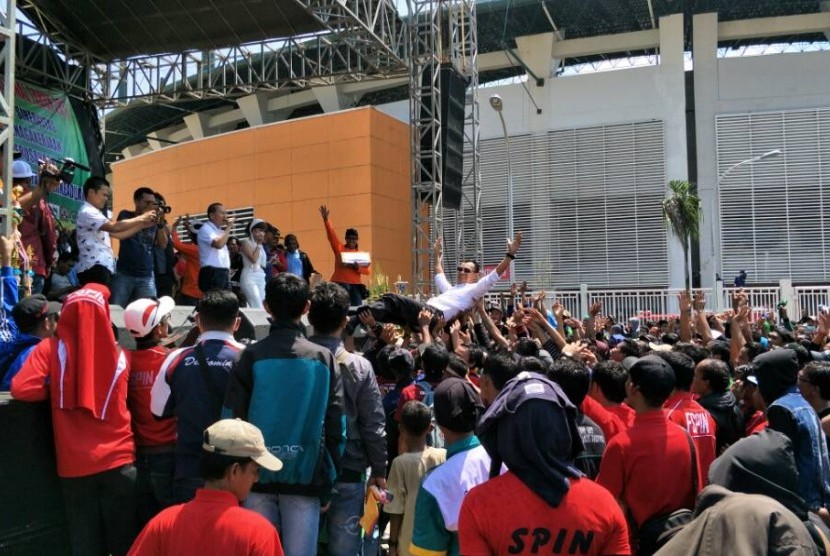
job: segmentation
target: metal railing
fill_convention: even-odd
[[[678,315],[678,295],[683,289],[592,289],[584,287],[578,290],[546,290],[546,302],[548,309],[556,302],[561,304],[576,318],[583,318],[588,312],[591,304],[597,301],[602,301],[602,314],[612,317],[618,321],[636,317],[653,320]],[[823,305],[830,306],[830,285],[796,286],[795,287],[775,286],[742,288],[755,317],[767,311],[774,311],[780,301],[786,300],[788,313],[793,321],[799,320],[803,311],[814,316],[819,312],[819,307]],[[727,309],[731,308],[733,296],[739,288],[727,287],[721,288],[718,294],[714,294],[710,288],[701,290],[706,294],[706,310],[715,311],[718,306]],[[493,293],[488,295],[488,302],[497,302],[499,294]],[[723,296],[719,305],[715,296],[719,294]]]

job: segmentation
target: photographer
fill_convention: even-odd
[[[106,179],[98,176],[92,176],[85,181],[83,188],[85,202],[78,213],[76,230],[79,259],[76,269],[81,286],[91,283],[103,284],[109,288],[115,268],[114,257],[110,242],[110,234],[117,239],[125,240],[146,228],[155,226],[157,216],[154,210],[150,210],[129,219],[110,222],[103,212],[111,195],[110,184]]]
[[[153,214],[151,225],[139,229],[134,233],[120,239],[120,250],[112,285],[112,303],[124,307],[135,299],[156,297],[156,288],[154,276],[155,246],[165,249],[168,243],[168,235],[163,224],[164,211],[155,211],[157,204],[155,193],[147,187],[141,187],[135,190],[133,197],[135,205],[135,211],[121,210],[116,221],[129,221],[146,214]]]
[[[230,282],[230,257],[227,245],[234,223],[234,218],[227,218],[224,206],[220,203],[211,203],[207,209],[208,219],[197,233],[200,263],[199,279],[198,281],[200,290],[205,293],[215,289],[228,289]]]
[[[155,192],[156,202],[156,209],[159,215],[159,234],[163,233],[167,239],[166,245],[162,245],[160,241],[156,241],[154,248],[154,272],[157,297],[168,296],[173,297],[173,287],[175,280],[173,268],[175,261],[174,248],[172,240],[171,231],[168,225],[166,218],[171,212],[171,208],[160,193]]]
[[[56,261],[57,237],[55,219],[47,203],[48,196],[56,190],[60,183],[57,166],[50,164],[41,164],[38,184],[33,187],[32,182],[33,173],[29,163],[23,160],[15,160],[13,164],[13,185],[23,187],[24,193],[19,200],[24,212],[19,228],[23,245],[31,254],[31,268],[34,273],[32,284],[32,294],[42,293],[45,281]]]

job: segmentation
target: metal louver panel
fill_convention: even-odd
[[[515,266],[517,275],[513,281],[527,281],[532,288],[574,288],[583,283],[593,287],[665,287],[668,283],[666,232],[662,222],[661,205],[665,189],[663,126],[661,120],[617,125],[553,131],[530,135],[513,136],[510,140],[514,187],[514,229],[524,231],[524,242]],[[507,155],[503,138],[481,140],[482,207],[485,265],[495,265],[504,255],[507,224]],[[457,217],[445,215],[445,240],[448,261],[456,261]],[[473,231],[467,219],[464,232],[469,236]]]
[[[795,283],[830,281],[830,230],[824,225],[830,211],[830,109],[817,109],[717,116],[716,120],[717,138],[718,175],[722,175],[733,165],[776,149],[781,149],[782,155],[732,169],[720,182],[721,259],[724,279],[728,280],[742,269],[747,271],[753,283],[776,282],[783,278],[791,278]]]

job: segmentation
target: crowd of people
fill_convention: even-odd
[[[50,401],[59,478],[73,554],[175,554],[402,555],[607,554],[830,554],[830,343],[830,312],[790,321],[785,305],[759,319],[739,290],[729,311],[712,315],[701,292],[678,294],[679,315],[660,320],[612,318],[597,301],[582,319],[522,287],[485,299],[521,248],[522,234],[508,240],[502,262],[484,274],[478,261],[459,261],[452,284],[444,267],[441,240],[434,245],[435,295],[423,302],[392,292],[366,303],[360,281],[369,268],[337,257],[331,281],[322,281],[292,235],[272,254],[280,233],[262,220],[251,220],[246,238],[234,246],[233,223],[220,203],[210,204],[204,224],[181,218],[193,241],[184,243],[164,222],[163,199],[144,187],[134,192],[135,208],[110,221],[103,215],[110,185],[94,177],[83,186],[87,201],[77,219],[78,283],[57,303],[41,293],[22,298],[11,265],[14,242],[0,236],[3,309],[0,325],[10,339],[0,345],[4,384],[17,401]],[[169,345],[174,298],[159,286],[156,251],[177,250],[186,266],[179,295],[196,304],[195,333],[180,346]],[[256,342],[238,342],[241,300],[266,309],[272,322],[268,336]],[[124,326],[135,339],[134,350],[118,346],[110,315],[110,302],[125,305]],[[320,211],[334,252],[357,251],[357,230],[349,229],[340,243],[324,205]],[[117,263],[109,246],[110,236],[122,241]],[[235,279],[233,258],[243,258]]]

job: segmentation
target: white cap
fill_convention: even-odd
[[[157,300],[149,299],[139,299],[129,304],[126,308],[124,314],[124,320],[125,326],[132,336],[136,338],[142,338],[150,334],[155,327],[159,325],[164,317],[172,312],[175,306],[175,302],[170,296],[163,296]]]
[[[263,468],[272,471],[279,471],[283,466],[282,461],[272,454],[265,445],[264,438],[260,429],[253,425],[240,419],[223,419],[210,426],[204,433],[203,450],[217,454],[236,457],[249,457]]]
[[[34,176],[34,174],[29,163],[23,160],[14,160],[12,167],[13,179],[23,179],[30,178]]]

